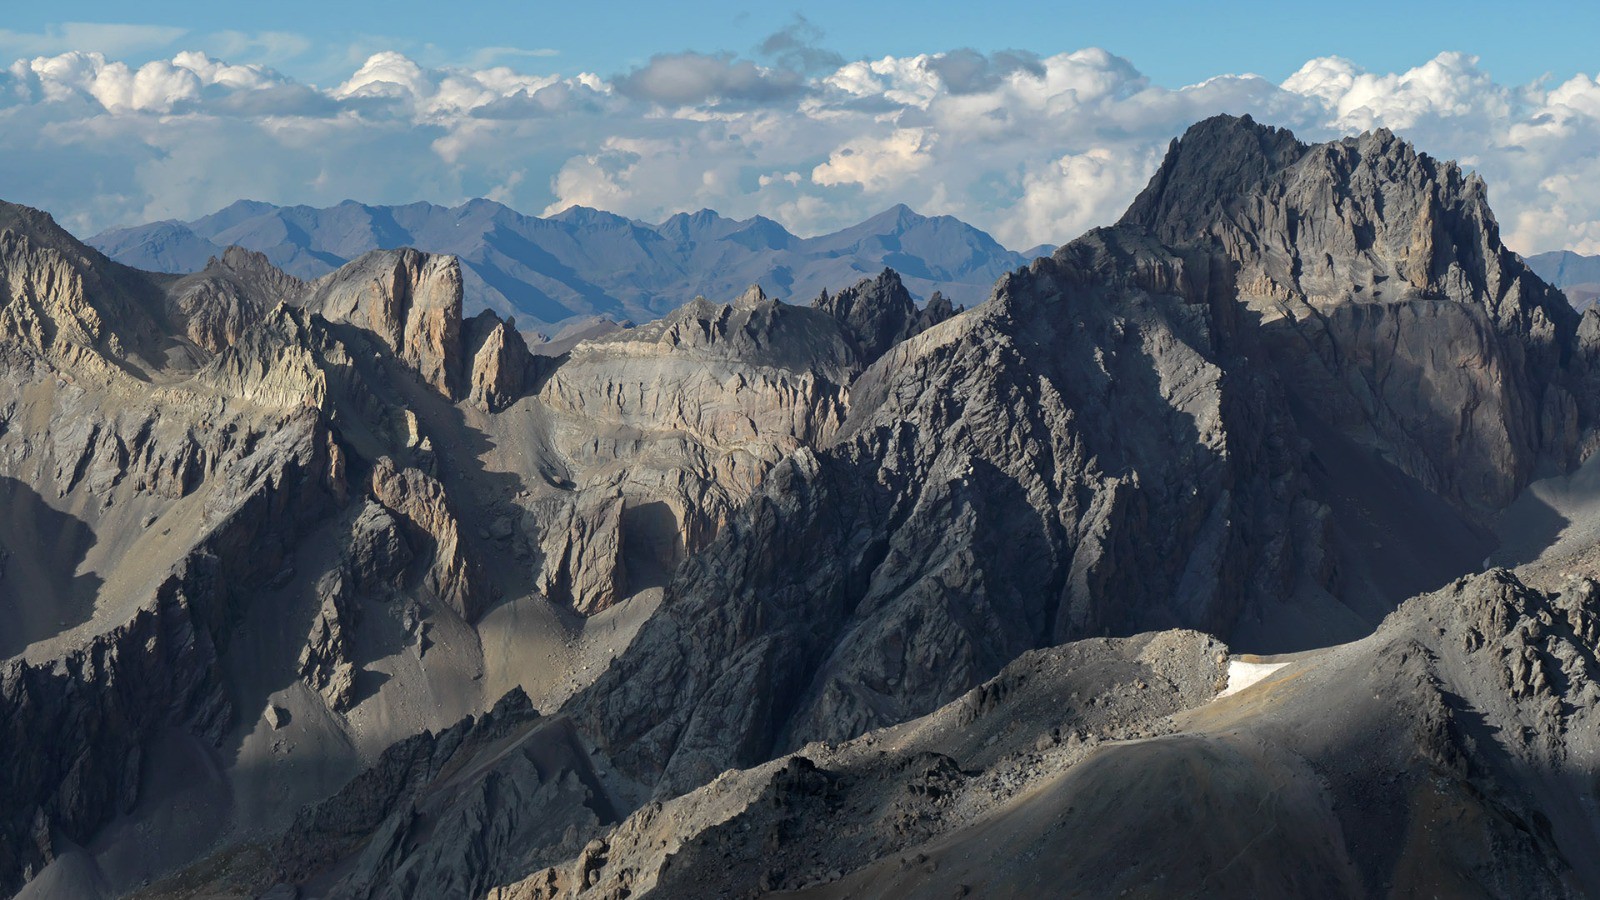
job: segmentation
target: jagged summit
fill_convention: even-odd
[[[1120,224],[1137,224],[1165,239],[1191,240],[1211,219],[1223,215],[1248,192],[1264,187],[1271,178],[1299,159],[1308,149],[1289,130],[1258,124],[1249,116],[1217,115],[1190,126],[1181,137],[1174,138],[1160,167],[1120,220]]]
[[[856,342],[863,359],[874,362],[892,347],[910,339],[959,312],[937,291],[924,309],[919,309],[905,287],[899,274],[891,269],[886,269],[875,278],[864,280],[830,295],[825,289],[811,304],[844,324]]]
[[[1575,348],[1578,317],[1561,295],[1534,275],[1501,241],[1484,182],[1455,163],[1436,161],[1385,129],[1318,145],[1304,145],[1286,130],[1263,126],[1246,117],[1219,116],[1198,123],[1173,143],[1161,167],[1118,225],[1139,229],[1168,244],[1213,248],[1237,268],[1232,278],[1243,305],[1264,322],[1270,350],[1280,361],[1288,385],[1304,404],[1359,443],[1378,448],[1399,468],[1479,516],[1507,503],[1541,464],[1565,469],[1574,461],[1579,405],[1593,406],[1566,363]],[[1386,342],[1394,353],[1367,351],[1373,341]],[[1482,360],[1471,367],[1456,364],[1462,357]]]
[[[1270,279],[1250,289],[1314,302],[1405,300],[1412,297],[1444,297],[1481,304],[1495,317],[1526,330],[1551,325],[1569,337],[1577,316],[1502,243],[1483,179],[1452,162],[1435,160],[1384,128],[1318,146],[1300,143],[1289,130],[1262,125],[1248,117],[1217,116],[1198,123],[1173,142],[1160,168],[1118,223],[1145,228],[1161,240],[1178,245],[1205,236],[1216,238],[1241,264],[1253,253],[1255,266],[1241,280]],[[1259,250],[1245,247],[1250,239],[1263,244]]]
[[[29,344],[38,351],[77,358],[83,364],[99,363],[149,374],[166,366],[165,350],[168,343],[162,288],[156,278],[114,262],[69,234],[47,213],[13,204],[0,204],[0,263],[5,279],[0,285],[0,332]]]

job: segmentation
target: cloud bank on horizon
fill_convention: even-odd
[[[1387,126],[1435,156],[1457,159],[1485,176],[1508,244],[1525,254],[1557,248],[1600,254],[1600,80],[1582,75],[1558,84],[1500,85],[1465,54],[1444,53],[1404,73],[1370,73],[1339,57],[1314,58],[1280,84],[1252,75],[1223,74],[1179,89],[1154,84],[1129,60],[1095,48],[1048,56],[967,51],[847,61],[817,46],[801,27],[769,38],[759,62],[727,54],[667,53],[613,77],[538,75],[508,66],[429,68],[395,51],[378,52],[331,88],[304,83],[260,65],[234,65],[199,50],[134,67],[91,51],[19,59],[0,74],[0,197],[45,208],[78,233],[166,218],[195,218],[241,198],[326,206],[351,197],[369,203],[457,202],[481,195],[526,211],[553,213],[576,203],[651,221],[706,206],[736,217],[764,214],[803,234],[841,227],[901,201],[924,213],[958,215],[1015,249],[1064,241],[1117,217],[1153,172],[1169,140],[1194,121],[1216,113],[1250,114],[1310,141]]]

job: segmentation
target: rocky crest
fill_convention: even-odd
[[[1584,576],[1549,595],[1498,569],[1408,603],[1364,641],[1287,663],[1282,672],[1230,699],[1217,697],[1236,665],[1225,647],[1198,634],[1173,632],[1122,640],[1091,640],[1024,655],[992,680],[928,716],[842,744],[815,744],[761,766],[730,773],[676,800],[649,803],[566,861],[489,895],[496,900],[758,894],[782,890],[809,897],[936,897],[955,891],[973,896],[1024,896],[1056,889],[1166,894],[1174,872],[1190,873],[1201,886],[1220,884],[1214,860],[1229,859],[1226,881],[1265,895],[1371,896],[1375,892],[1445,889],[1455,894],[1575,897],[1595,882],[1593,819],[1572,792],[1547,785],[1587,781],[1597,769],[1592,676],[1596,586]],[[1199,815],[1207,826],[1171,842],[1171,823]],[[1253,813],[1242,821],[1227,814],[1242,803]]]
[[[274,306],[284,297],[292,296],[304,290],[304,284],[273,267],[264,255],[230,246],[221,256],[212,258],[203,270],[179,280],[169,290],[168,306],[173,316],[185,323],[185,337],[206,353],[216,354],[232,346]]]
[[[845,386],[863,365],[851,338],[831,315],[770,300],[755,287],[729,305],[697,300],[658,322],[578,343],[545,382],[538,397],[553,417],[553,443],[571,492],[541,507],[541,592],[588,614],[602,610],[642,588],[661,585],[682,560],[704,549],[774,465],[797,449],[826,442],[843,422],[847,403]],[[891,298],[874,296],[858,305],[863,308]]]
[[[1566,469],[1575,459],[1579,414],[1564,367],[1578,319],[1559,292],[1545,285],[1501,242],[1482,179],[1420,153],[1385,130],[1317,146],[1302,145],[1287,132],[1224,116],[1198,124],[1173,144],[1161,169],[1121,220],[1171,244],[1210,241],[1236,263],[1240,298],[1260,318],[1287,385],[1335,427],[1377,451],[1429,488],[1475,511],[1492,511],[1507,505],[1542,463]]]
[[[831,295],[825,290],[810,304],[840,322],[855,341],[858,353],[864,363],[875,361],[895,345],[909,339],[960,312],[939,292],[933,292],[925,309],[919,309],[905,288],[898,274],[891,270],[886,270],[875,279],[864,279],[855,285]]]
[[[331,322],[356,326],[379,337],[391,351],[443,396],[452,400],[462,395],[461,271],[455,258],[404,250],[372,252],[311,285],[299,305]]]

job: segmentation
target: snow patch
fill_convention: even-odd
[[[1228,665],[1228,683],[1226,688],[1217,695],[1218,699],[1238,693],[1254,685],[1288,664],[1284,662],[1272,663],[1254,663],[1230,658]]]

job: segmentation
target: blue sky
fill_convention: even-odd
[[[556,51],[540,68],[570,74],[587,71],[608,75],[640,65],[655,53],[691,50],[751,54],[766,37],[801,14],[822,32],[821,44],[849,59],[934,52],[965,47],[986,51],[1017,48],[1045,55],[1094,45],[1128,58],[1156,82],[1176,88],[1224,72],[1253,72],[1276,80],[1287,77],[1309,58],[1338,54],[1370,70],[1401,71],[1448,50],[1480,56],[1482,67],[1505,83],[1527,83],[1549,72],[1558,77],[1600,69],[1600,4],[1565,2],[1457,2],[1445,4],[1343,0],[1337,3],[1239,2],[978,2],[974,0],[925,0],[916,4],[829,0],[802,3],[694,2],[516,2],[512,0],[349,2],[322,0],[222,3],[211,0],[76,0],[58,4],[8,4],[3,30],[28,34],[50,33],[66,22],[121,23],[182,29],[194,37],[218,32],[277,33],[305,38],[305,52],[282,55],[258,47],[237,61],[263,62],[313,82],[343,74],[349,50],[400,49],[430,64],[464,64],[491,48]],[[130,61],[148,59],[161,47],[127,55]]]
[[[730,216],[766,215],[805,235],[848,225],[896,204],[967,219],[1013,248],[1062,242],[1115,219],[1152,174],[1168,142],[1196,120],[1217,113],[1248,114],[1317,141],[1387,126],[1432,155],[1456,160],[1484,175],[1508,245],[1525,253],[1562,248],[1600,254],[1600,3],[1243,3],[843,2],[562,3],[281,0],[265,3],[90,1],[12,6],[0,22],[0,198],[44,208],[81,235],[163,218],[193,219],[243,198],[286,204],[460,202],[484,196],[536,215],[584,204],[651,221],[708,206]]]

